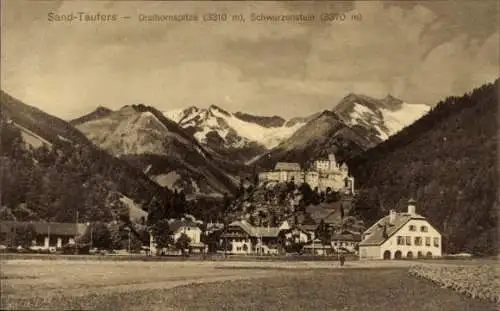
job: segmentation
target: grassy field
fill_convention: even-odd
[[[371,310],[398,311],[402,310],[421,311],[497,310],[494,304],[472,299],[448,289],[439,288],[432,283],[409,275],[408,270],[410,262],[351,262],[342,268],[329,262],[138,262],[44,260],[10,260],[2,262],[1,287],[1,297],[2,309],[35,309],[138,310],[334,310]]]

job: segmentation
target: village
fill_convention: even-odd
[[[262,208],[256,208],[252,202],[240,202],[243,207],[239,213],[235,213],[232,221],[224,223],[216,222],[204,222],[188,214],[181,218],[168,220],[168,232],[159,235],[150,230],[147,235],[142,235],[142,243],[138,248],[132,240],[137,241],[137,233],[132,226],[123,228],[127,232],[128,246],[124,249],[99,249],[99,244],[103,244],[98,232],[88,223],[62,223],[1,221],[1,241],[5,241],[0,247],[2,251],[79,254],[114,254],[160,256],[164,255],[177,256],[210,255],[232,256],[236,255],[253,256],[307,255],[327,257],[347,255],[353,258],[368,259],[436,258],[442,255],[441,234],[425,217],[417,213],[416,202],[410,198],[406,212],[392,211],[367,229],[349,214],[351,207],[352,199],[355,195],[354,178],[348,175],[348,169],[345,163],[338,164],[334,155],[330,154],[327,159],[316,160],[309,169],[303,171],[298,163],[277,162],[274,170],[259,174],[259,183],[266,186],[291,183],[306,184],[321,196],[336,194],[336,202],[325,207],[310,206],[299,211],[300,191],[296,189],[285,199],[288,207],[281,207],[280,219],[271,221]],[[143,224],[148,215],[144,211],[141,218]],[[13,238],[16,234],[22,237]]]

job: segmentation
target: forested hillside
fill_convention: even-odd
[[[349,166],[358,184],[360,195],[356,209],[370,224],[394,207],[400,211],[405,210],[408,197],[414,197],[417,201],[417,212],[427,217],[443,234],[445,252],[465,251],[480,254],[489,254],[498,252],[496,236],[499,207],[498,186],[498,157],[497,153],[499,80],[494,83],[485,85],[460,97],[449,97],[416,122],[378,146],[349,161]]]
[[[151,199],[155,197],[158,204],[172,213],[169,204],[172,193],[149,179],[140,171],[135,169],[122,160],[115,158],[91,144],[82,134],[68,123],[25,104],[2,92],[1,97],[0,140],[1,198],[0,215],[2,219],[67,221],[75,221],[78,211],[80,221],[108,221],[116,218],[125,210],[119,198],[124,195],[147,207]]]

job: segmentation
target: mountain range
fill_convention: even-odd
[[[214,105],[204,109],[193,107],[162,112],[153,107],[141,105],[125,106],[115,111],[102,107],[69,122],[97,146],[141,170],[160,185],[172,189],[184,190],[188,196],[233,194],[240,180],[249,177],[257,168],[272,167],[276,161],[295,161],[304,163],[332,151],[342,160],[354,156],[376,145],[429,110],[427,105],[409,105],[391,96],[379,100],[363,95],[350,94],[331,110],[287,120],[278,116],[258,116],[241,112],[232,113]]]
[[[96,154],[106,152],[101,162],[112,162],[127,166],[127,170],[144,175],[157,186],[184,192],[190,198],[201,196],[221,196],[225,193],[234,194],[241,179],[250,176],[259,167],[273,166],[276,161],[291,160],[303,163],[333,151],[342,159],[354,156],[376,145],[428,110],[426,105],[409,105],[392,97],[378,100],[362,95],[349,94],[333,109],[303,117],[286,120],[278,116],[258,116],[241,112],[232,113],[213,105],[205,109],[190,107],[185,109],[162,112],[153,107],[142,105],[128,105],[117,110],[101,107],[68,123],[16,100],[2,92],[3,105],[10,119],[21,131],[24,140],[36,147],[62,141],[75,146],[86,145]],[[393,117],[398,113],[406,118]]]
[[[413,122],[429,110],[429,106],[420,104],[408,104],[390,95],[382,99],[376,99],[363,95],[358,95],[351,93],[344,98],[332,109],[306,116],[286,120],[278,116],[264,117],[240,112],[232,113],[213,105],[205,109],[193,107],[168,111],[163,115],[177,123],[196,139],[201,144],[221,155],[249,164],[257,162],[259,158],[268,159],[263,162],[275,162],[279,160],[286,160],[304,162],[307,158],[324,155],[319,150],[330,149],[334,146],[353,149],[345,154],[351,156],[374,146]],[[314,146],[317,150],[310,154],[310,146]],[[308,156],[294,156],[294,154],[303,154]]]
[[[496,219],[499,205],[497,171],[497,136],[498,80],[459,97],[450,97],[433,107],[406,103],[392,96],[379,99],[357,94],[349,94],[330,109],[304,117],[287,120],[278,116],[258,116],[241,112],[232,113],[214,105],[204,109],[194,107],[164,112],[146,105],[129,105],[117,110],[100,107],[88,114],[68,122],[25,104],[1,91],[1,110],[2,204],[0,214],[2,218],[74,221],[77,212],[85,219],[113,219],[120,210],[121,202],[127,201],[146,209],[154,197],[162,208],[168,209],[175,189],[182,191],[190,198],[215,198],[235,193],[242,178],[263,169],[271,168],[278,161],[294,161],[305,164],[330,152],[334,152],[339,160],[347,162],[359,188],[359,196],[353,210],[369,225],[393,207],[403,209],[407,198],[411,196],[418,200],[421,214],[425,215],[443,232],[448,251],[467,250],[477,253],[491,253],[496,251]]]
[[[205,109],[201,109],[196,107],[190,107],[186,109],[179,109],[165,112],[164,115],[168,118],[179,124],[186,132],[195,137],[197,141],[210,149],[223,156],[229,157],[240,162],[244,162],[249,160],[276,146],[284,139],[289,137],[298,129],[308,122],[314,116],[303,118],[298,118],[287,120],[277,116],[265,117],[267,116],[256,116],[240,112],[231,113],[215,105],[212,105]]]

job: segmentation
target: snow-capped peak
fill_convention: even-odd
[[[417,120],[429,111],[430,107],[422,104],[409,104],[391,95],[389,95],[382,99],[375,99],[368,96],[350,93],[340,101],[333,111],[337,113],[347,125],[362,127],[370,131],[374,129],[377,135],[381,140],[385,140]]]
[[[173,121],[177,123],[183,118],[185,109],[179,108],[180,109],[175,109],[168,111],[164,113],[165,117],[166,117]]]
[[[222,140],[226,147],[238,148],[242,148],[251,144],[257,143],[268,149],[275,147],[283,140],[287,138],[307,122],[297,122],[291,126],[279,125],[281,126],[266,126],[244,119],[216,105],[211,105],[207,109],[191,108],[180,110],[178,109],[165,112],[164,115],[177,123],[184,128],[194,128],[194,137],[201,143],[207,143],[207,136],[219,136]]]

